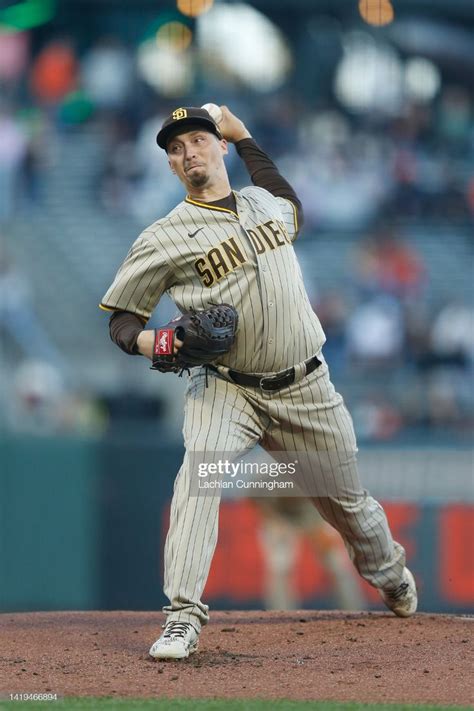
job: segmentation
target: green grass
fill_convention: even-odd
[[[95,709],[107,711],[178,711],[252,711],[402,711],[472,711],[472,707],[420,705],[410,704],[365,704],[350,702],[342,702],[275,700],[241,699],[132,699],[95,698],[64,698],[56,702],[12,701],[4,700],[0,701],[0,711],[10,711],[14,709],[21,711],[35,711],[49,709],[57,711],[91,711]]]

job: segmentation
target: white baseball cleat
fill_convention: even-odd
[[[388,608],[394,612],[398,617],[409,617],[416,612],[418,600],[416,586],[414,578],[409,569],[405,567],[403,573],[402,581],[397,588],[390,590],[379,590],[382,599]]]
[[[191,654],[197,650],[199,636],[192,624],[188,623],[174,621],[170,621],[165,626],[164,632],[149,650],[149,654],[156,659],[179,659],[186,658]]]

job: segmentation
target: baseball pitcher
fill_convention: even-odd
[[[351,417],[330,380],[322,349],[326,337],[308,299],[293,246],[303,221],[302,207],[297,195],[265,152],[256,144],[243,122],[223,106],[216,122],[205,108],[179,107],[164,122],[156,141],[167,154],[171,171],[183,185],[186,196],[171,212],[145,229],[132,246],[100,305],[111,312],[110,337],[125,352],[150,358],[153,369],[187,375],[183,434],[187,452],[175,482],[165,553],[164,588],[169,604],[164,607],[167,619],[163,632],[149,651],[154,658],[184,658],[196,650],[201,629],[209,620],[209,608],[201,599],[217,540],[219,497],[190,495],[196,474],[192,455],[197,452],[245,453],[259,443],[268,452],[330,453],[331,466],[319,470],[318,495],[309,495],[321,515],[340,533],[359,574],[379,591],[386,605],[398,616],[408,617],[417,610],[417,593],[413,576],[405,565],[405,550],[393,540],[383,508],[361,487],[356,466],[356,442]],[[231,188],[224,160],[232,143],[245,164],[253,184],[237,192]],[[148,320],[164,292],[168,292],[182,316],[156,330],[145,328]]]

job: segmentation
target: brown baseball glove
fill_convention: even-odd
[[[228,352],[233,344],[238,324],[238,314],[234,307],[228,304],[219,304],[202,311],[190,311],[155,330],[155,337],[152,362],[151,368],[164,372],[179,372],[208,363],[212,363],[221,356]],[[182,340],[183,344],[175,354],[175,345],[176,339]]]

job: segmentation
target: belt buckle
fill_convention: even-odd
[[[264,392],[274,392],[289,386],[294,382],[295,374],[294,369],[290,368],[285,371],[278,376],[268,377],[262,377],[259,382],[260,389]],[[264,381],[268,381],[271,387],[264,388]]]
[[[274,388],[270,387],[266,388],[264,386],[265,381],[267,381],[271,383],[276,378],[268,377],[261,377],[259,381],[259,387],[261,391],[265,392],[269,392],[273,391]]]

